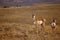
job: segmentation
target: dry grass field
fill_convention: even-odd
[[[60,4],[39,4],[39,5],[25,6],[14,8],[16,7],[6,8],[0,8],[0,40],[60,40]],[[42,30],[42,32],[40,29],[38,34],[36,33],[36,29],[34,25],[33,24],[32,16],[33,12],[37,17],[43,17],[47,20],[46,21],[45,31]],[[53,30],[52,32],[50,25],[50,23],[53,17],[55,17],[57,21],[57,25],[54,33]]]

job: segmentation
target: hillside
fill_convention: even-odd
[[[0,6],[20,6],[21,4],[21,6],[25,5],[26,7],[26,5],[39,4],[60,4],[60,0],[0,0]]]

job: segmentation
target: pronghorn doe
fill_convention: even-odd
[[[41,30],[44,30],[45,22],[46,20],[42,17],[38,18],[33,14],[32,16],[34,25],[35,25],[37,33],[38,33],[39,29],[39,25],[38,27],[39,24],[41,26]]]

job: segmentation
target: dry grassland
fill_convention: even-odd
[[[9,8],[0,8],[0,40],[60,40],[60,3],[59,5],[57,4],[42,4],[44,5],[40,4],[38,5],[28,6],[24,6],[16,8],[15,7]],[[34,25],[33,24],[32,16],[33,12],[37,17],[43,17],[47,20],[46,21],[45,31],[43,31],[39,30],[39,32],[37,35],[36,30],[36,29]],[[50,23],[53,17],[55,17],[57,21],[57,24],[55,32],[52,31],[50,25]]]

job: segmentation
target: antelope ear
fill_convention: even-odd
[[[32,19],[34,16],[34,14],[32,14]]]
[[[33,19],[33,14],[32,17]]]
[[[43,20],[46,22],[46,19]]]

